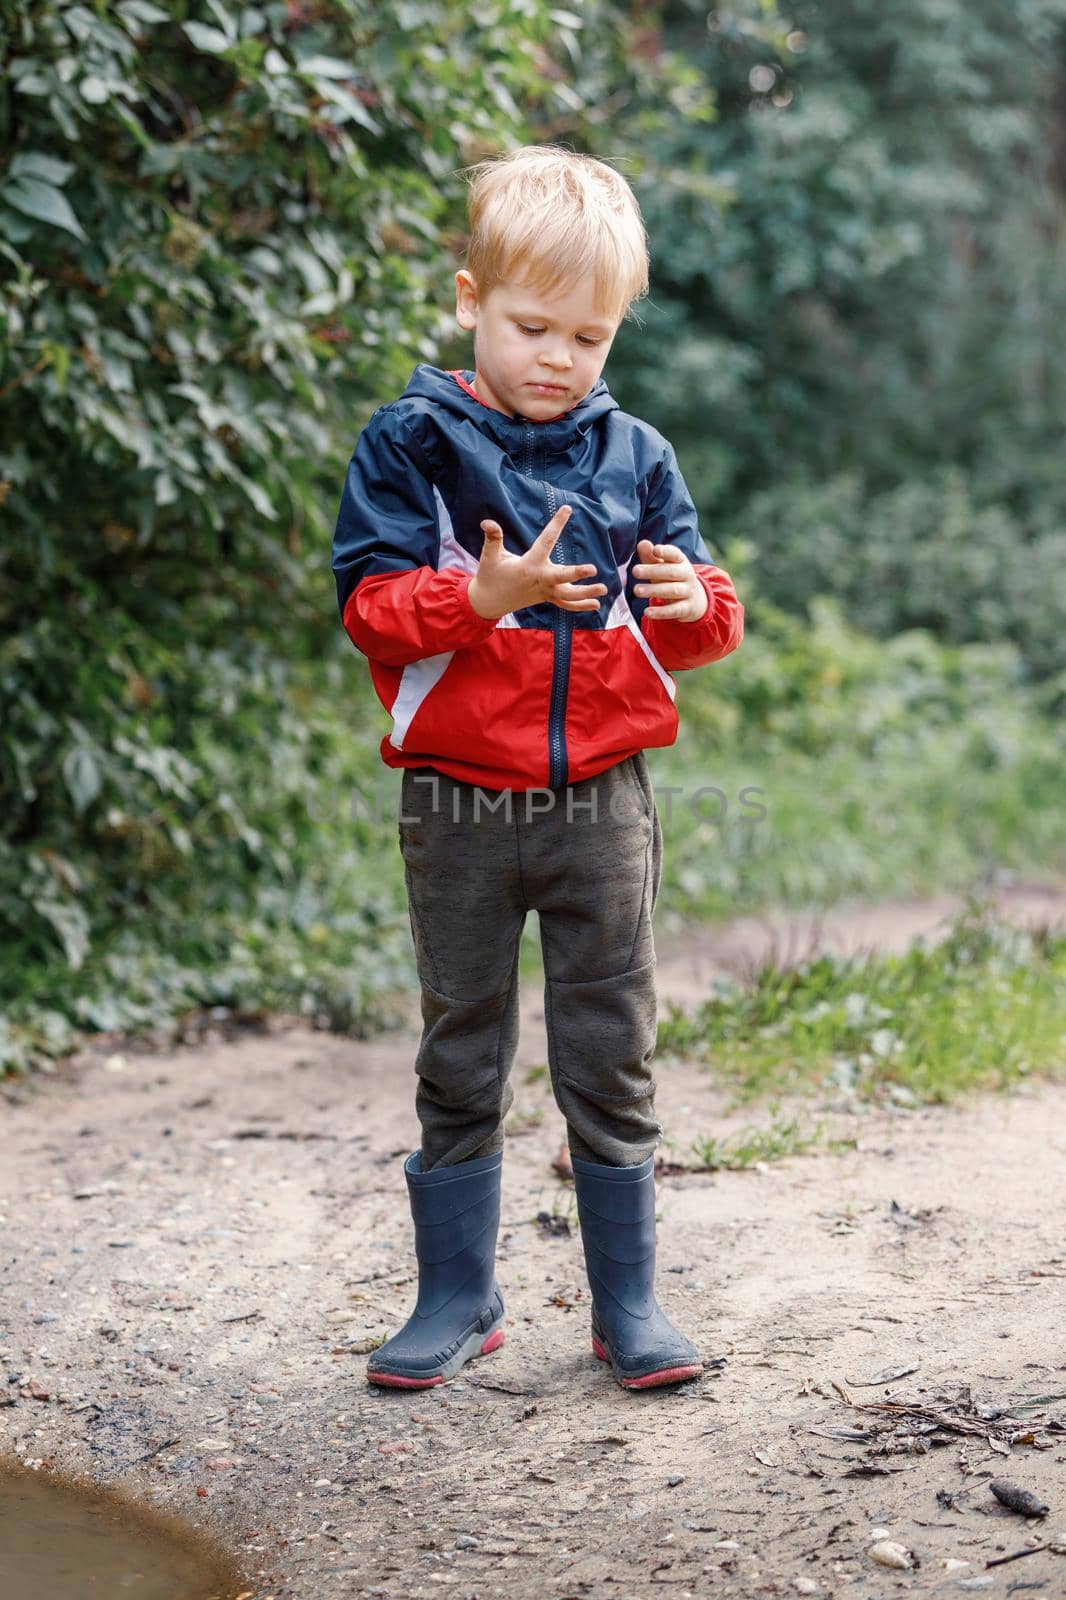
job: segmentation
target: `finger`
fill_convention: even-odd
[[[668,601],[680,600],[691,597],[692,591],[690,585],[678,582],[661,581],[640,583],[634,587],[634,593],[639,597],[646,597]]]
[[[565,580],[561,583],[552,585],[552,597],[561,595],[567,598],[578,598],[597,597],[596,601],[608,592],[605,584],[576,584]]]
[[[538,536],[534,544],[540,544],[542,540],[549,551],[555,543],[572,513],[572,507],[564,503],[556,512]]]
[[[669,544],[653,546],[654,556],[660,560],[670,562],[682,562],[688,559],[685,554],[678,546]]]
[[[502,537],[502,528],[498,523],[490,519],[481,520],[480,526],[485,533],[491,537]]]
[[[676,547],[671,546],[657,545],[646,538],[638,541],[637,552],[639,562],[649,564],[658,563],[666,559],[662,552]]]
[[[572,507],[568,504],[562,504],[557,510],[542,531],[542,533],[557,526],[562,527],[572,514]]]
[[[654,605],[649,608],[652,620],[668,620],[679,617],[687,620],[691,614],[691,607],[689,602],[671,602],[661,605]]]
[[[559,590],[568,590],[573,594],[585,596],[592,594],[607,592],[607,585],[602,582],[593,583],[567,578],[563,570],[557,578],[553,574],[549,574],[548,581],[554,591]]]

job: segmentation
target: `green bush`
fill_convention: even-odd
[[[396,876],[381,868],[381,827],[357,827],[337,844],[308,815],[308,793],[378,775],[379,707],[338,618],[328,548],[347,457],[369,412],[402,389],[417,361],[435,359],[466,235],[461,166],[493,150],[570,128],[578,140],[611,85],[629,96],[633,141],[666,118],[699,113],[699,90],[684,62],[634,43],[648,23],[600,0],[574,16],[543,1],[336,0],[239,6],[211,0],[160,6],[145,0],[29,6],[0,2],[0,429],[0,1001],[9,1027],[0,1065],[55,1050],[63,1017],[99,1027],[139,1026],[198,1004],[272,1004],[356,1026],[380,1015],[408,948]]]
[[[648,137],[637,187],[655,249],[646,330],[622,329],[611,355],[612,389],[627,408],[652,417],[674,442],[713,554],[738,535],[753,542],[764,596],[801,615],[813,595],[838,594],[853,622],[886,637],[901,628],[927,627],[951,640],[1012,640],[1029,674],[1062,679],[1066,666],[1066,456],[1061,445],[1066,393],[1066,189],[1063,182],[1062,62],[1066,59],[1066,1],[900,0],[889,10],[868,0],[805,0],[786,14],[751,3],[711,7],[675,0],[667,8],[667,41],[684,51],[714,95],[718,115],[704,127],[667,128]]]
[[[964,470],[948,463],[925,479],[909,479],[882,493],[870,493],[860,472],[839,473],[819,483],[796,477],[753,494],[737,521],[759,552],[753,567],[767,600],[809,616],[813,600],[835,594],[856,626],[884,639],[901,630],[926,629],[946,642],[1005,641],[1015,645],[1023,672],[1035,680],[1058,680],[1059,707],[1066,706],[1066,525],[1052,517],[1050,502],[1031,513],[1014,513],[1004,502],[982,503]]]

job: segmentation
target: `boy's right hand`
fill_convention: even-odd
[[[576,579],[596,574],[597,568],[591,564],[567,565],[551,562],[551,552],[572,512],[570,505],[562,505],[525,554],[517,556],[505,550],[501,525],[487,518],[480,523],[485,536],[478,569],[468,588],[468,597],[474,610],[485,619],[496,619],[520,608],[547,600],[567,611],[586,611],[598,609],[601,596],[607,592],[606,584],[579,584]]]

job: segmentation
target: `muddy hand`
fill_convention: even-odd
[[[646,538],[639,540],[636,552],[641,564],[633,567],[634,595],[648,598],[648,612],[654,620],[698,621],[704,614],[709,602],[707,592],[686,555],[678,546],[669,544],[656,545]]]
[[[472,607],[483,617],[496,618],[526,606],[547,600],[570,612],[596,610],[607,589],[605,584],[578,583],[579,579],[597,575],[595,564],[562,564],[551,561],[551,553],[573,511],[569,505],[563,505],[548,522],[528,551],[519,557],[504,549],[502,526],[490,518],[481,521],[484,539],[478,570],[470,584],[468,594]]]

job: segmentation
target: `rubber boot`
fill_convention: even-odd
[[[369,1356],[367,1382],[405,1388],[425,1388],[452,1379],[469,1358],[489,1352],[504,1344],[504,1302],[495,1278],[495,1254],[500,1208],[503,1151],[422,1173],[420,1149],[404,1162],[414,1227],[419,1276],[417,1303],[405,1326]]]
[[[592,1301],[592,1344],[596,1356],[610,1362],[615,1378],[625,1388],[646,1388],[693,1378],[705,1369],[696,1346],[672,1325],[656,1301],[654,1288],[656,1245],[654,1154],[638,1166],[616,1167],[572,1157],[579,1220]]]

